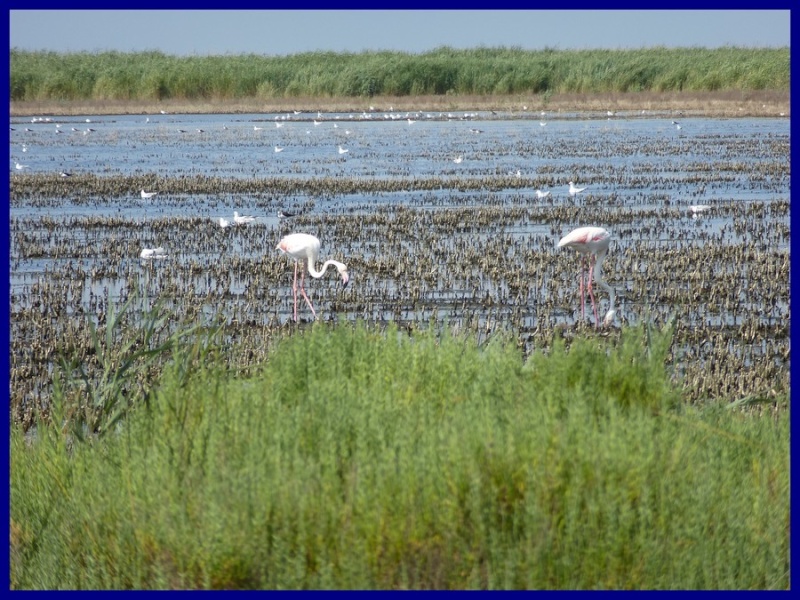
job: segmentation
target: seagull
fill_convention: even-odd
[[[281,152],[285,149],[284,148],[277,146],[274,147],[274,152],[277,153]]]
[[[542,199],[550,195],[550,191],[544,192],[538,189],[535,192],[538,199]]]
[[[341,146],[339,146],[338,150],[339,154],[343,154],[349,152],[349,150],[344,148]]]
[[[253,125],[255,126],[253,127],[254,131],[259,131],[263,129],[263,128]]]
[[[695,219],[698,217],[698,214],[712,210],[712,206],[708,205],[692,205],[688,207],[692,214],[692,218]]]
[[[574,182],[570,181],[569,184],[569,195],[574,197],[574,196],[583,191],[587,188],[586,187],[580,188],[575,187]]]
[[[72,174],[68,172],[61,172],[60,175],[63,178],[67,178],[72,176]]]
[[[320,121],[319,123],[316,119],[314,120],[313,121],[314,126],[318,126],[320,125]]]
[[[543,121],[539,121],[541,122],[539,123],[541,127],[545,127],[547,124],[547,123]]]
[[[157,259],[164,258],[167,256],[162,246],[154,249],[143,248],[140,254],[140,258],[145,259]]]
[[[142,199],[149,199],[156,195],[159,192],[146,192],[143,188],[140,193]]]
[[[277,122],[275,124],[277,129],[278,128],[279,128],[283,126],[283,123]]]
[[[234,210],[234,223],[237,225],[244,225],[251,222],[255,221],[256,217],[247,215],[240,216],[238,212]]]
[[[279,214],[279,218],[283,219],[287,218],[291,218],[296,216],[296,213],[292,213],[285,211],[279,211],[278,216]]]
[[[30,167],[27,165],[20,164],[19,162],[15,162],[15,166],[16,170],[21,170],[25,169]]]
[[[459,156],[452,160],[457,164],[460,164],[463,160],[463,156]]]
[[[220,217],[219,220],[219,224],[222,229],[229,227],[231,225],[230,221],[224,218]]]
[[[679,124],[676,124],[676,130],[681,130],[682,128],[683,127]]]
[[[411,119],[412,118],[408,118],[408,123],[409,125],[413,125],[416,121]]]

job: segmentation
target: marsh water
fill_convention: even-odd
[[[294,231],[313,233],[323,241],[320,259],[334,258],[347,263],[353,282],[342,290],[332,269],[322,280],[307,278],[306,286],[321,320],[395,321],[410,328],[439,320],[486,336],[501,329],[515,336],[526,353],[577,330],[596,331],[588,297],[585,317],[580,308],[577,253],[556,247],[559,239],[577,226],[598,225],[610,230],[614,239],[602,273],[617,293],[615,331],[623,324],[676,318],[674,364],[691,398],[738,397],[788,388],[789,352],[790,138],[788,118],[695,119],[673,112],[588,113],[396,112],[366,110],[360,113],[324,113],[185,115],[173,114],[12,119],[11,126],[10,246],[12,401],[17,419],[47,394],[48,367],[67,334],[81,330],[82,318],[100,319],[109,306],[142,285],[184,317],[225,319],[241,362],[262,360],[273,332],[292,326],[292,262],[275,248],[282,235]],[[220,228],[219,217],[232,220],[234,210],[257,218],[246,226]],[[153,262],[139,259],[141,249],[163,247],[167,257]],[[601,318],[608,306],[608,295],[598,289]],[[568,194],[569,181],[587,189],[573,197]],[[301,299],[298,309],[303,323],[312,319]],[[140,189],[158,193],[145,201]],[[538,199],[536,189],[551,193]]]

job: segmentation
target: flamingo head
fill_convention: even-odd
[[[339,272],[342,278],[342,286],[343,288],[347,287],[348,284],[350,280],[350,277],[348,273],[347,268],[343,266],[343,268],[339,269]]]

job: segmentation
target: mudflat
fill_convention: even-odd
[[[551,117],[561,112],[602,111],[623,112],[674,111],[685,116],[712,117],[778,117],[791,115],[789,90],[729,91],[711,92],[651,92],[584,94],[559,94],[460,96],[452,95],[357,97],[301,97],[283,98],[205,99],[192,100],[180,99],[141,101],[109,100],[20,102],[10,102],[10,117],[41,116],[158,114],[162,111],[186,114],[244,114],[292,112],[338,112],[477,111],[502,111],[505,118],[517,116],[522,119],[527,113],[546,111]]]

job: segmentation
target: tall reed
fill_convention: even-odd
[[[789,49],[729,47],[715,49],[658,47],[628,50],[526,50],[502,47],[459,50],[445,47],[418,54],[384,51],[353,53],[313,52],[284,56],[246,55],[176,57],[153,51],[134,53],[107,52],[93,53],[64,53],[11,50],[10,67],[11,101],[129,100],[140,101],[179,99],[239,100],[248,98],[345,97],[436,95],[498,95],[521,94],[706,91],[789,90]]]

